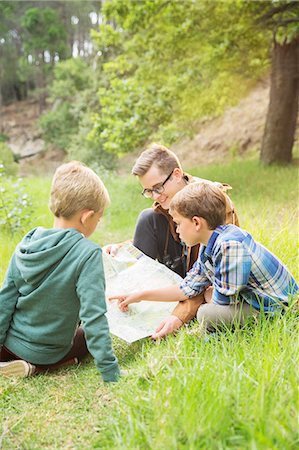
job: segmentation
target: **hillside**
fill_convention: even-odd
[[[2,108],[1,115],[1,121],[0,132],[9,138],[7,142],[8,145],[19,160],[20,170],[20,175],[27,175],[33,173],[52,173],[65,157],[65,153],[58,149],[52,148],[46,150],[46,146],[39,128],[37,122],[39,115],[39,106],[37,100],[33,99],[27,99],[27,100],[15,102]]]
[[[237,106],[227,109],[222,116],[214,119],[203,121],[199,126],[197,134],[191,139],[187,139],[173,146],[173,150],[178,153],[187,166],[194,164],[195,160],[197,165],[212,163],[216,161],[221,161],[228,156],[242,155],[247,151],[251,149],[258,149],[261,144],[269,100],[269,83],[265,81],[259,83]]]
[[[186,168],[197,165],[221,162],[228,157],[241,156],[249,150],[258,151],[261,143],[266,116],[269,99],[269,82],[261,81],[237,106],[227,109],[221,117],[203,121],[198,124],[197,133],[192,139],[184,139],[171,147],[177,153]],[[24,175],[39,172],[45,172],[52,173],[61,162],[65,156],[64,152],[54,148],[45,151],[45,144],[42,138],[41,133],[37,126],[37,119],[39,115],[37,103],[31,99],[9,105],[2,109],[1,132],[9,137],[8,144],[14,153],[21,156],[20,165],[20,173]],[[119,173],[128,173],[139,151],[137,151],[122,158]],[[298,121],[296,135],[296,143],[299,143],[299,118]]]

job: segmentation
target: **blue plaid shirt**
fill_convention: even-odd
[[[226,305],[240,301],[245,301],[259,311],[262,307],[266,313],[280,308],[284,305],[288,305],[291,298],[298,294],[298,285],[286,267],[281,261],[262,245],[256,242],[249,233],[233,225],[223,225],[216,228],[209,240],[207,246],[202,246],[197,260],[182,282],[180,287],[186,296],[191,298],[204,291],[206,287],[213,285],[213,304]]]

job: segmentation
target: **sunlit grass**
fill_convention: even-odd
[[[130,346],[117,339],[113,339],[116,353],[122,366],[130,370],[129,376],[116,385],[103,385],[91,358],[79,368],[69,368],[51,375],[22,380],[0,379],[1,447],[8,450],[16,448],[33,449],[153,449],[158,450],[205,449],[296,449],[298,445],[298,379],[297,374],[298,352],[298,319],[294,311],[283,317],[255,322],[248,322],[243,330],[229,331],[204,341],[199,326],[194,324],[158,344],[148,341],[141,341]],[[237,208],[241,224],[258,240],[279,256],[294,274],[298,278],[298,170],[296,166],[263,168],[254,160],[231,163],[227,165],[193,168],[190,172],[201,177],[226,182],[232,185],[231,196]],[[140,194],[140,187],[133,177],[119,178],[105,175],[104,180],[109,190],[112,202],[103,219],[99,229],[91,238],[102,245],[132,237],[135,221],[141,209],[149,205]],[[32,178],[25,180],[34,205],[31,226],[52,226],[52,218],[47,206],[50,179]],[[0,276],[2,280],[10,257],[21,235],[11,237],[0,232],[1,259]]]

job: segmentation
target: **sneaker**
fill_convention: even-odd
[[[6,376],[27,377],[33,375],[36,369],[37,368],[33,365],[23,360],[14,360],[12,361],[4,362],[0,362],[0,375]]]

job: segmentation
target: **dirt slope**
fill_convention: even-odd
[[[20,175],[26,175],[32,173],[52,173],[61,162],[65,156],[64,152],[57,149],[50,149],[46,150],[45,142],[42,138],[42,133],[38,126],[37,121],[40,114],[38,102],[33,99],[29,99],[16,102],[2,108],[0,120],[0,132],[9,138],[7,142],[8,145],[16,156],[21,158],[19,162],[20,168]]]
[[[227,109],[221,117],[214,119],[203,121],[199,124],[197,134],[191,139],[184,139],[171,147],[177,153],[185,168],[189,168],[195,165],[208,164],[222,161],[228,156],[242,155],[246,151],[260,148],[269,100],[269,82],[265,80],[260,82],[237,106]],[[42,173],[46,172],[51,174],[64,158],[64,153],[56,149],[52,149],[45,152],[45,144],[41,137],[41,133],[37,126],[37,121],[39,114],[37,101],[27,100],[4,107],[1,113],[1,124],[0,131],[9,137],[8,143],[14,153],[26,157],[20,161],[20,172],[24,175],[31,173]],[[122,158],[119,165],[119,172],[125,174],[129,173],[139,151]],[[296,135],[297,144],[299,142],[299,117]]]
[[[269,86],[267,82],[261,82],[255,89],[235,107],[230,108],[225,111],[224,115],[218,118],[202,123],[196,135],[191,139],[187,139],[173,146],[173,150],[177,153],[186,166],[214,163],[223,159],[229,154],[233,156],[237,154],[242,155],[246,150],[254,148],[258,149],[261,144],[266,117],[269,99]]]

